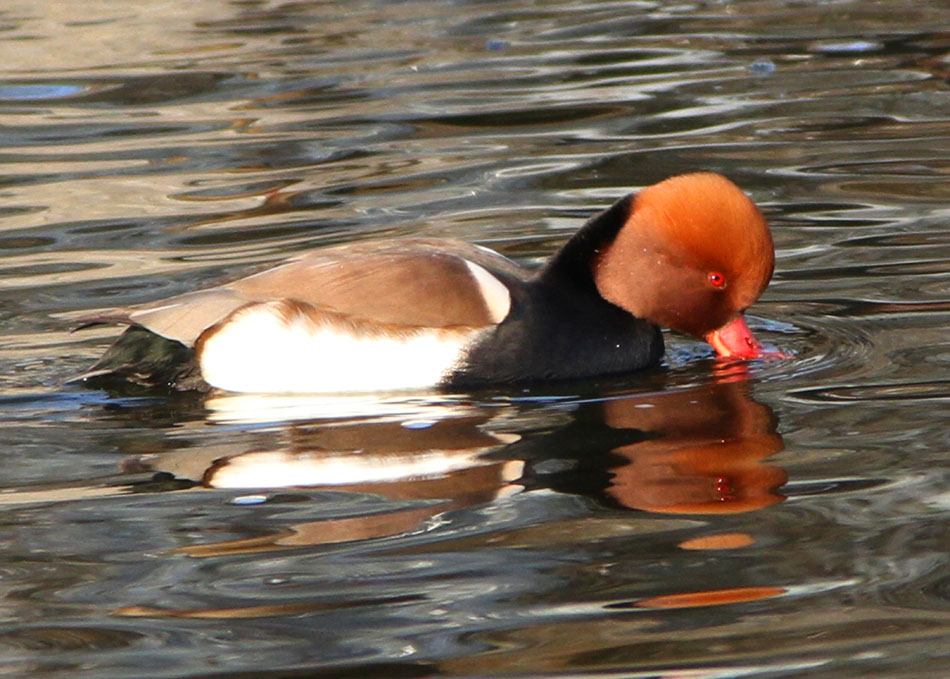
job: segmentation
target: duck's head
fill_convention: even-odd
[[[731,181],[713,172],[675,176],[640,191],[631,202],[626,219],[612,242],[600,250],[594,262],[594,281],[602,297],[640,318],[708,341],[720,356],[755,358],[765,353],[743,320],[743,312],[756,301],[767,286],[774,268],[774,248],[768,225],[756,205]]]

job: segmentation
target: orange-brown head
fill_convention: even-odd
[[[741,313],[759,298],[770,280],[774,265],[774,248],[768,226],[755,204],[731,181],[713,172],[675,176],[640,191],[633,200],[626,220],[611,243],[600,251],[594,263],[594,281],[603,298],[641,318],[709,341],[720,355],[747,357],[762,356],[762,349],[745,324]]]

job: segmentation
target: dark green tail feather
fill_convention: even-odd
[[[123,383],[149,387],[162,387],[179,391],[209,391],[210,387],[202,378],[194,356],[194,350],[176,341],[167,339],[138,326],[132,326],[125,331],[90,369],[69,379],[67,383],[81,383],[94,388],[122,387]]]

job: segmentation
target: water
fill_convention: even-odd
[[[13,2],[0,11],[0,450],[2,531],[0,657],[5,675],[36,677],[737,677],[934,677],[949,674],[948,445],[950,278],[950,113],[950,5],[944,2],[381,2]],[[718,366],[704,346],[672,335],[667,366],[649,374],[517,392],[333,399],[175,398],[146,393],[117,396],[59,386],[102,352],[114,330],[69,333],[75,313],[175,294],[306,248],[385,235],[451,236],[483,243],[530,265],[548,255],[589,215],[631,189],[695,168],[725,172],[753,196],[773,223],[778,259],[775,281],[751,314],[757,335],[795,355],[794,360]]]

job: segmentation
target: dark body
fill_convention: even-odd
[[[470,350],[461,367],[451,376],[449,384],[466,385],[506,384],[568,379],[631,372],[657,363],[664,353],[662,334],[657,326],[631,315],[599,297],[593,298],[585,290],[563,285],[553,285],[535,280],[512,290],[512,307],[508,317]]]

